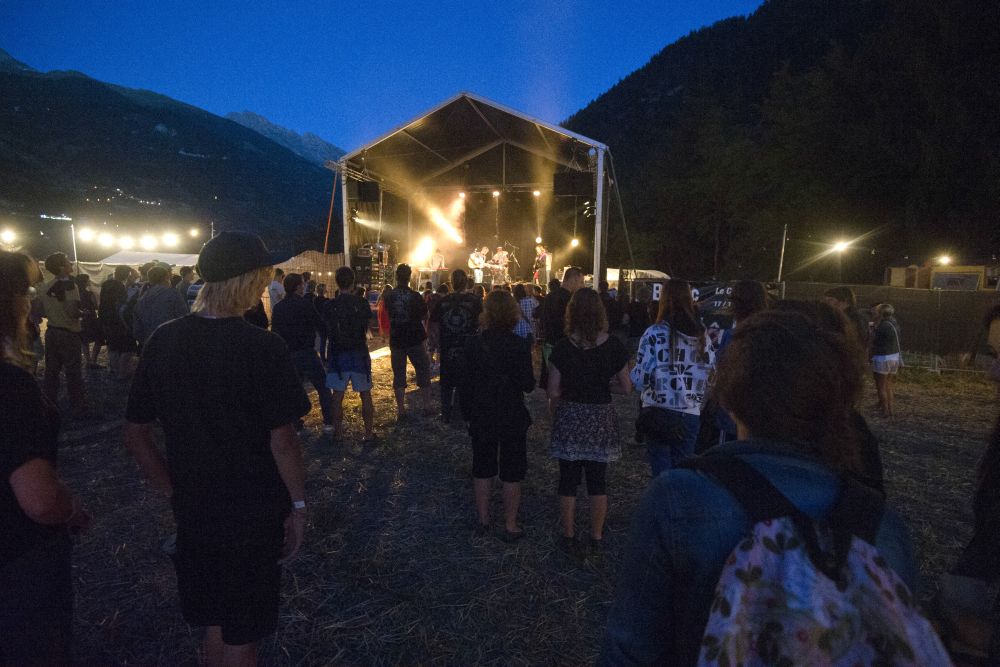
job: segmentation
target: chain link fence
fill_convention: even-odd
[[[899,328],[905,365],[936,371],[983,371],[993,361],[986,353],[983,318],[990,309],[1000,304],[1000,292],[931,290],[872,285],[844,285],[854,291],[859,309],[868,313],[873,305],[888,303],[894,306]],[[790,299],[819,300],[828,289],[841,285],[829,283],[786,282],[782,285],[784,297]]]

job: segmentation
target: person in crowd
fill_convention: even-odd
[[[518,304],[522,321],[528,325],[530,337],[532,341],[538,340],[537,321],[535,317],[535,312],[538,308],[539,303],[529,291],[529,286],[522,283],[518,283],[513,288],[513,295]]]
[[[844,312],[855,328],[862,351],[868,346],[870,330],[869,318],[858,309],[855,292],[848,286],[836,286],[827,290],[824,294],[823,300],[828,304]]]
[[[90,290],[91,282],[90,276],[86,274],[80,274],[75,277],[80,297],[81,325],[81,342],[83,346],[84,359],[86,360],[88,369],[96,369],[101,368],[97,361],[100,350],[103,345],[103,337],[98,316],[99,307],[97,298],[94,293]]]
[[[188,290],[195,281],[197,277],[193,267],[189,266],[180,266],[179,273],[180,281],[176,284],[175,289],[186,302]]]
[[[326,305],[330,300],[327,294],[327,286],[324,282],[316,285],[316,291],[313,304],[317,312],[322,316],[325,311]],[[325,364],[327,360],[328,345],[327,332],[323,331],[319,335],[317,343],[321,361]]]
[[[253,325],[265,330],[269,330],[270,322],[268,318],[264,304],[262,299],[258,299],[257,304],[247,310],[244,314],[244,319]]]
[[[334,433],[333,397],[326,381],[326,374],[315,348],[315,342],[318,332],[326,331],[326,325],[309,300],[304,297],[305,286],[301,275],[296,273],[288,273],[283,280],[283,288],[286,296],[272,308],[271,330],[284,340],[288,348],[291,358],[302,378],[309,381],[317,392],[323,419],[323,433]]]
[[[87,528],[91,517],[60,478],[56,467],[60,416],[53,403],[42,394],[31,372],[27,324],[31,286],[42,278],[34,261],[24,254],[2,251],[0,255],[0,518],[0,665],[72,665],[73,592],[70,532]]]
[[[565,309],[565,336],[556,343],[549,358],[548,396],[552,415],[550,454],[559,461],[558,490],[562,548],[573,557],[579,556],[578,543],[575,539],[575,511],[577,490],[585,474],[590,503],[590,543],[592,555],[599,560],[608,505],[606,485],[607,464],[620,458],[621,446],[617,420],[611,401],[611,393],[628,394],[632,389],[628,368],[628,354],[618,339],[608,334],[606,314],[598,294],[593,289],[577,287]]]
[[[1000,618],[996,613],[1000,599],[996,594],[995,584],[1000,577],[1000,413],[997,419],[977,469],[973,501],[973,535],[961,553],[957,562],[940,580],[939,617],[948,647],[957,665],[1000,665]],[[986,375],[995,383],[1000,396],[1000,305],[989,310],[984,322],[988,337],[987,344],[995,360]]]
[[[641,394],[642,407],[636,423],[637,431],[644,440],[653,477],[675,466],[681,460],[694,453],[700,422],[700,413],[707,389],[713,360],[708,350],[705,329],[697,314],[690,287],[686,281],[671,279],[666,282],[661,295],[657,320],[642,336],[630,378]]]
[[[406,414],[404,396],[407,384],[406,367],[407,359],[413,365],[423,414],[429,417],[432,413],[430,390],[430,361],[425,342],[427,335],[423,323],[427,310],[427,305],[420,294],[408,287],[412,270],[408,264],[400,264],[396,270],[397,286],[386,296],[386,307],[390,322],[389,343],[393,376],[393,383],[398,419],[404,419]]]
[[[165,322],[187,315],[189,310],[185,300],[176,289],[171,288],[169,282],[171,270],[164,266],[153,266],[147,274],[149,288],[137,299],[133,317],[133,334],[141,347],[157,327]]]
[[[440,327],[438,322],[434,322],[430,317],[431,313],[436,310],[442,300],[448,293],[450,289],[447,283],[442,283],[429,294],[425,293],[425,301],[427,305],[428,314],[425,318],[425,326],[428,336],[428,353],[433,361],[435,353],[438,353],[438,361],[440,361]]]
[[[611,290],[607,280],[602,280],[598,282],[598,293],[605,308],[606,314],[608,321],[609,333],[613,334],[620,328],[623,314],[616,299]]]
[[[371,391],[372,387],[371,359],[367,344],[367,334],[373,314],[369,304],[365,298],[354,293],[355,272],[347,266],[338,268],[335,274],[338,293],[335,299],[328,301],[324,308],[323,316],[328,334],[329,348],[326,353],[328,361],[327,387],[333,392],[333,411],[334,441],[343,438],[343,400],[349,383],[354,391],[360,393],[364,431],[363,442],[368,443],[374,442],[374,409]]]
[[[378,327],[380,337],[386,342],[389,337],[391,328],[391,324],[386,304],[386,300],[392,289],[392,285],[386,284],[383,289],[376,304]]]
[[[310,302],[315,309],[316,287],[317,285],[315,281],[311,280],[306,280],[304,277],[305,273],[310,273],[306,271],[303,275],[304,291],[303,298]]]
[[[735,330],[739,323],[754,314],[765,310],[768,306],[768,296],[764,285],[757,281],[743,280],[734,285],[731,300],[732,305],[733,321],[731,327],[722,333],[716,353],[716,364],[722,358],[725,348],[729,343]],[[723,442],[736,439],[736,425],[725,410],[717,409],[715,416],[715,424],[719,431],[719,440]]]
[[[207,627],[202,652],[207,665],[256,665],[257,642],[276,630],[281,582],[281,564],[294,556],[303,542],[306,514],[302,453],[293,424],[311,409],[286,344],[279,335],[256,328],[242,318],[266,288],[273,265],[282,259],[271,254],[257,235],[225,230],[204,244],[197,263],[205,282],[190,314],[162,325],[148,340],[132,383],[126,411],[125,445],[153,487],[170,498],[177,529],[177,550],[174,558],[181,608],[188,624]],[[152,424],[158,419],[165,434],[165,458],[154,441]]]
[[[199,278],[187,288],[186,299],[189,309],[193,307],[194,302],[204,283],[203,279],[199,277]]]
[[[517,521],[521,495],[521,483],[527,472],[527,432],[531,419],[524,402],[524,394],[534,388],[530,343],[512,333],[514,325],[522,316],[512,294],[503,290],[488,294],[482,306],[480,334],[469,337],[464,346],[466,366],[462,381],[463,411],[469,422],[473,458],[474,500],[478,520],[477,533],[484,535],[490,531],[490,498],[493,478],[500,477],[504,510],[504,540],[511,542],[519,540],[525,534]]]
[[[440,372],[439,383],[442,421],[447,424],[451,422],[455,391],[459,386],[464,374],[465,362],[465,344],[467,339],[477,332],[483,302],[472,293],[469,278],[463,269],[455,269],[451,275],[451,283],[453,290],[438,303],[430,315],[431,324],[436,327],[439,333],[439,348]]]
[[[628,304],[626,313],[628,318],[628,349],[633,358],[638,350],[639,341],[651,323],[649,316],[649,304],[652,298],[652,293],[649,287],[642,285],[636,291],[636,298]]]
[[[549,368],[549,358],[554,347],[559,341],[566,337],[565,328],[565,315],[567,306],[573,293],[583,285],[583,271],[577,267],[571,267],[565,270],[562,282],[553,279],[549,285],[549,291],[542,305],[542,319],[541,323],[543,340],[542,351],[542,371],[540,384],[543,388],[547,386],[547,376]]]
[[[47,323],[45,338],[45,369],[43,381],[43,389],[48,399],[55,405],[58,398],[61,374],[65,374],[68,393],[73,416],[80,418],[91,415],[85,403],[85,393],[82,371],[83,350],[80,336],[82,328],[81,322],[80,293],[71,274],[73,266],[64,253],[56,252],[45,259],[45,269],[56,276],[51,280],[42,284],[39,290],[39,297]]]
[[[532,345],[534,341],[533,321],[529,316],[525,316],[521,308],[521,303],[532,301],[527,305],[534,306],[533,301],[529,299],[524,284],[518,283],[512,286],[511,292],[518,306],[519,317],[514,327],[514,334],[526,340]]]
[[[308,292],[308,284],[312,279],[312,271],[303,271],[301,275],[303,282],[306,286],[307,294]]]
[[[286,293],[283,286],[283,281],[286,273],[280,268],[275,268],[273,274],[272,280],[268,286],[267,290],[269,298],[270,307],[273,311],[274,306],[285,297]]]
[[[709,451],[714,456],[732,457],[750,465],[796,508],[816,521],[826,516],[839,497],[842,475],[858,471],[859,446],[849,427],[851,412],[861,391],[863,369],[853,341],[817,327],[800,313],[764,311],[740,324],[720,365],[716,387],[723,405],[736,421],[740,440],[717,445]],[[655,478],[642,497],[635,514],[598,665],[696,664],[720,573],[734,548],[752,531],[749,512],[722,485],[699,471],[683,468],[671,470]],[[881,516],[874,547],[911,591],[917,589],[917,569],[907,530],[899,515],[887,506]]]
[[[120,314],[128,296],[126,284],[130,278],[131,270],[128,266],[120,265],[115,268],[113,275],[104,281],[101,286],[101,297],[98,309],[99,319],[108,350],[109,358],[109,369],[112,375],[120,381],[125,381],[128,377],[131,369],[132,357],[136,350],[136,343],[130,332],[123,322]]]
[[[883,303],[876,306],[873,311],[874,319],[874,327],[871,339],[871,367],[874,377],[878,399],[878,409],[883,417],[891,419],[894,415],[894,385],[895,377],[902,366],[901,349],[898,324],[895,318],[895,310],[892,305]]]
[[[472,290],[473,294],[481,301],[485,298],[487,292],[485,286],[481,284],[474,284]]]

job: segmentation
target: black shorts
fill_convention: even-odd
[[[588,496],[595,496],[606,495],[606,483],[607,463],[583,460],[572,460],[558,459],[560,472],[558,488],[558,495],[568,497],[575,497],[585,472]]]
[[[182,612],[186,621],[194,626],[221,626],[223,643],[234,646],[252,643],[276,631],[280,592],[281,568],[279,564],[284,540],[283,519],[275,517],[263,522],[255,519],[252,530],[226,531],[224,536],[201,528],[195,531],[178,524],[177,547],[175,561]]]
[[[521,482],[526,476],[527,466],[526,429],[508,432],[492,427],[473,425],[469,427],[472,440],[473,457],[472,472],[474,478],[487,479],[499,475],[501,482]]]

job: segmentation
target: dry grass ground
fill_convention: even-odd
[[[529,434],[529,475],[524,488],[523,516],[527,537],[514,545],[473,534],[469,442],[463,431],[426,418],[392,426],[389,359],[375,361],[378,445],[361,446],[357,398],[347,401],[348,439],[337,446],[321,436],[318,408],[310,415],[303,437],[307,466],[311,524],[302,554],[285,570],[279,631],[262,646],[264,664],[357,665],[581,665],[591,663],[596,655],[633,507],[649,479],[641,448],[626,446],[624,460],[612,467],[609,483],[611,502],[606,560],[600,565],[572,563],[555,548],[556,468],[547,455],[548,422],[540,390],[529,397],[535,423]],[[173,529],[168,503],[150,491],[120,444],[120,420],[69,429],[61,452],[60,471],[94,514],[93,529],[79,538],[74,555],[77,659],[84,665],[193,665],[200,632],[185,625],[178,607],[172,563],[159,544]],[[929,582],[951,562],[970,531],[969,501],[974,468],[998,405],[987,382],[971,377],[921,375],[907,372],[898,387],[899,416],[891,422],[868,417],[882,441],[890,501],[902,510],[911,527],[925,578]],[[91,392],[106,415],[122,415],[125,389],[109,381],[106,371],[87,371]],[[617,398],[626,442],[631,442],[634,399]],[[586,501],[577,510],[585,527]]]

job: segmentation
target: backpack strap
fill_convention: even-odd
[[[756,470],[753,466],[736,456],[710,454],[697,457],[689,457],[677,466],[700,471],[712,478],[733,495],[749,516],[752,524],[767,520],[786,516],[798,520],[810,520],[796,507],[763,475]]]

